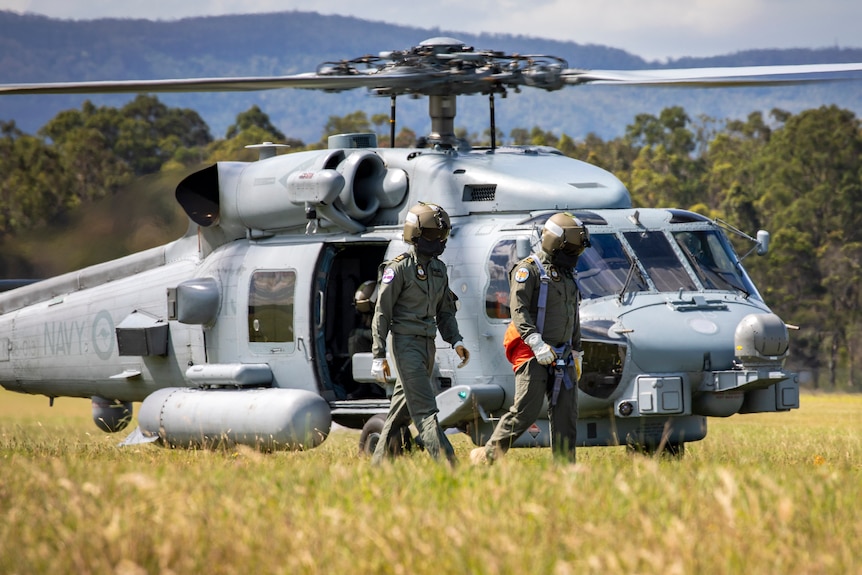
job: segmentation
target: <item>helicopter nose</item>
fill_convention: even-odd
[[[633,362],[641,369],[649,373],[678,372],[696,372],[706,370],[728,370],[740,365],[761,365],[775,362],[785,356],[787,351],[786,325],[775,315],[768,312],[753,313],[750,306],[727,302],[720,305],[691,309],[685,307],[665,305],[645,307],[621,317],[617,330],[626,332]]]

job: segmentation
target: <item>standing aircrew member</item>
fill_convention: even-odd
[[[512,319],[504,338],[507,356],[515,372],[515,393],[513,405],[500,419],[486,445],[472,450],[470,456],[474,464],[490,463],[503,456],[512,445],[538,418],[543,404],[547,397],[552,449],[554,457],[574,462],[577,436],[578,398],[577,384],[581,373],[581,350],[579,312],[579,294],[575,278],[575,269],[579,256],[589,244],[589,234],[582,222],[570,213],[556,213],[547,220],[542,231],[540,251],[518,262],[510,271],[510,304]]]
[[[377,297],[377,280],[366,280],[358,287],[354,295],[354,306],[359,318],[358,324],[350,331],[348,339],[348,354],[352,361],[353,356],[358,353],[372,352],[372,333],[371,324]],[[359,399],[381,397],[386,396],[386,387],[382,388],[375,383],[358,383],[348,395],[348,399]],[[352,363],[346,366],[352,367]]]
[[[440,427],[437,417],[436,392],[431,380],[435,357],[435,338],[438,330],[445,341],[451,344],[462,361],[458,367],[463,367],[469,359],[469,353],[463,344],[455,316],[455,296],[449,288],[446,265],[437,258],[444,251],[451,227],[448,215],[439,205],[420,203],[408,211],[404,227],[404,240],[412,249],[380,265],[378,297],[372,322],[373,348],[372,376],[384,385],[391,372],[386,357],[387,337],[391,332],[392,354],[398,373],[389,411],[372,459],[375,464],[391,453],[389,449],[390,435],[413,422],[418,430],[425,449],[432,457],[439,460],[442,452],[448,462],[454,465],[456,461],[453,448]]]

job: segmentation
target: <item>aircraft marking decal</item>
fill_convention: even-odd
[[[44,346],[46,354],[55,355],[71,355],[73,343],[77,338],[77,353],[82,354],[82,335],[85,328],[85,324],[79,324],[76,320],[70,323],[64,322],[57,322],[45,323],[44,328]]]
[[[95,352],[98,357],[103,360],[109,359],[113,353],[114,349],[114,331],[115,327],[111,316],[105,309],[96,314],[93,322],[92,331],[92,340]]]

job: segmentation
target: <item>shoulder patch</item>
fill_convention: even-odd
[[[395,276],[395,272],[391,267],[387,267],[384,271],[381,279],[382,283],[387,284],[393,280]]]
[[[530,272],[528,268],[522,266],[517,269],[514,275],[515,281],[521,283],[525,282],[530,276]]]

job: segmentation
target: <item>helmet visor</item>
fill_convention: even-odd
[[[421,237],[426,240],[431,241],[445,241],[449,238],[450,230],[447,226],[442,228],[426,228],[421,231]]]
[[[584,252],[586,246],[580,243],[575,243],[565,242],[560,250],[567,255],[572,256],[578,256]]]

